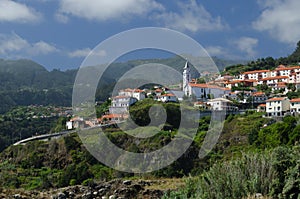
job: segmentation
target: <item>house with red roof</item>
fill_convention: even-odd
[[[260,79],[269,77],[270,73],[270,70],[256,70],[254,71],[249,71],[242,73],[239,77],[239,79],[244,80],[258,80]]]
[[[231,91],[231,89],[230,88],[222,87],[216,85],[206,84],[198,84],[190,83],[189,86],[189,96],[194,95],[198,100],[212,98],[218,98],[230,93]]]
[[[290,111],[290,102],[288,98],[286,97],[277,97],[273,98],[266,100],[266,116],[271,117],[281,117],[285,115],[286,113]]]
[[[234,105],[232,101],[224,98],[216,98],[214,99],[210,99],[207,103],[211,108],[211,110],[222,111],[234,111],[238,110],[238,107],[234,106]]]
[[[157,101],[166,102],[177,102],[178,100],[176,96],[172,93],[167,93],[159,96],[158,95],[156,99]]]
[[[106,114],[108,115],[104,115],[100,118],[98,118],[98,122],[101,124],[109,124],[122,121],[128,117],[128,115],[118,114]]]
[[[291,99],[290,102],[290,111],[293,115],[298,114],[300,113],[300,98],[295,98],[297,99]]]
[[[141,100],[145,99],[145,95],[146,96],[144,91],[140,89],[136,89],[126,88],[128,89],[123,89],[118,92],[118,95],[121,96],[126,96],[136,98],[138,101]]]
[[[289,81],[289,76],[276,76],[274,77],[269,77],[261,79],[258,82],[258,84],[265,84],[269,86],[274,86],[280,82],[283,82],[288,83]]]
[[[257,106],[257,112],[266,112],[266,104],[261,104]]]
[[[263,92],[255,92],[251,93],[251,94],[253,102],[254,103],[264,103],[267,99],[267,97],[265,93]]]

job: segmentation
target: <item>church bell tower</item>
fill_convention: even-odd
[[[183,91],[186,96],[190,96],[191,95],[190,91],[189,84],[191,81],[191,74],[190,67],[188,61],[186,61],[183,71],[183,83],[182,87]]]

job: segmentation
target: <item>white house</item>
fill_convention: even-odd
[[[73,122],[71,121],[67,121],[66,124],[66,129],[68,130],[72,130],[73,128]]]
[[[284,91],[281,93],[286,94],[288,92],[288,88],[286,84],[286,82],[278,82],[277,84],[272,87],[272,92],[277,91]]]
[[[109,109],[109,112],[112,114],[127,114],[129,109],[129,106],[137,102],[137,99],[133,97],[125,96],[116,96],[112,98],[112,103]]]
[[[217,110],[222,111],[226,110],[227,111],[232,111],[237,110],[237,107],[233,106],[233,102],[227,99],[223,98],[215,98],[217,99],[212,99],[207,102],[208,105],[210,105],[212,110]]]
[[[290,108],[290,102],[288,98],[286,97],[278,97],[276,98],[272,98],[267,100],[266,103],[266,115],[269,117],[282,117],[287,112],[289,112]]]
[[[139,89],[132,89],[128,88],[126,89],[120,90],[118,94],[120,96],[134,97],[135,98],[138,100],[142,100],[145,99],[145,92],[143,90]]]
[[[298,113],[299,115],[300,111],[300,98],[295,98],[297,99],[291,99],[290,102],[290,110],[292,114]]]
[[[284,82],[289,83],[289,76],[278,76],[274,77],[270,77],[261,79],[258,81],[258,84],[265,84],[269,86],[274,86],[280,82]]]
[[[141,100],[145,99],[145,92],[142,90],[138,89],[134,89],[132,93],[132,96],[130,97],[136,98],[138,101]]]
[[[255,92],[251,94],[251,95],[253,99],[253,103],[262,103],[266,101],[267,99],[267,97],[265,93],[263,92]]]
[[[266,78],[269,77],[270,73],[270,70],[257,70],[253,71],[248,71],[243,73],[240,77],[240,79],[245,80],[258,80],[262,78]]]
[[[167,94],[164,94],[160,96],[157,97],[157,101],[168,102],[176,102],[178,101],[176,96],[174,94],[170,93],[165,93]]]
[[[214,85],[206,84],[200,84],[190,83],[189,86],[189,96],[194,95],[198,100],[212,98],[219,98],[231,92],[231,90],[230,88],[226,88]]]
[[[163,90],[159,88],[157,88],[157,90],[156,88],[154,92],[155,96],[161,96],[161,95],[163,92]]]
[[[86,124],[83,118],[79,117],[75,117],[71,119],[69,119],[71,120],[66,123],[66,129],[69,130],[74,129],[85,128],[86,126]]]
[[[257,112],[266,112],[266,104],[261,104],[257,106]]]
[[[128,88],[126,89],[119,90],[118,95],[119,96],[127,96],[131,97],[133,90],[133,89]]]

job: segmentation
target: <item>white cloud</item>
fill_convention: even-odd
[[[32,48],[31,52],[34,54],[47,54],[55,52],[56,52],[60,51],[54,46],[43,41],[39,41],[41,42],[34,43],[32,46],[31,44]]]
[[[255,22],[254,20],[253,25],[254,29],[261,31],[266,31],[273,37],[284,43],[293,44],[297,43],[300,39],[300,0],[270,0],[264,1],[260,0],[259,3],[261,7],[262,5],[263,10],[261,14]]]
[[[22,49],[27,48],[29,44],[28,43],[28,42],[17,35],[15,34],[9,35],[11,36],[0,34],[0,55],[4,55],[10,53],[10,52],[19,51]]]
[[[209,46],[205,47],[205,48],[207,52],[208,52],[210,56],[214,56],[220,58],[231,60],[241,60],[245,59],[245,56],[240,57],[242,56],[240,55],[234,54],[234,52],[232,52],[232,50],[226,47],[220,46]]]
[[[233,42],[235,43],[233,44],[237,45],[237,48],[241,51],[247,53],[247,56],[250,57],[254,57],[256,55],[256,51],[254,49],[258,44],[258,39],[249,37],[242,37],[237,40]]]
[[[14,33],[10,35],[8,35],[0,34],[0,55],[3,55],[7,57],[13,57],[30,56],[34,56],[42,54],[47,54],[60,51],[56,48],[56,47],[43,41],[40,41],[36,43],[29,43],[29,42],[18,35]]]
[[[34,10],[35,9],[30,8],[23,4],[9,0],[0,0],[0,22],[16,22],[21,23],[32,22],[36,22],[40,20],[41,16],[42,15]]]
[[[227,26],[226,24],[222,22],[220,17],[213,17],[202,5],[198,5],[196,1],[192,0],[188,3],[179,3],[178,6],[179,13],[171,12],[165,12],[157,16],[153,18],[155,18],[163,22],[163,26],[164,25],[169,28],[176,29],[180,31],[188,31],[192,32],[205,31],[216,31],[225,29]]]
[[[205,48],[207,52],[208,52],[210,56],[222,56],[226,54],[227,54],[226,49],[222,48],[224,47],[218,46],[209,46]]]
[[[137,16],[144,15],[154,10],[159,10],[163,9],[163,6],[154,0],[95,0],[61,0],[60,3],[59,15],[71,15],[86,19],[91,20],[103,21],[111,19],[123,19],[132,16]]]
[[[79,49],[68,53],[69,57],[75,58],[76,57],[78,58],[79,56],[79,58],[88,56],[92,51],[93,55],[97,56],[102,57],[106,56],[106,52],[103,50],[97,51],[93,51],[89,48],[85,48],[83,49]]]

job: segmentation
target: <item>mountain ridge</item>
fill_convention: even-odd
[[[49,71],[43,66],[31,60],[26,59],[14,60],[8,60],[0,59],[0,79],[2,80],[0,83],[0,98],[3,99],[0,108],[0,113],[4,113],[14,106],[23,105],[29,105],[33,104],[44,105],[71,106],[72,94],[72,90],[78,69],[72,69],[64,71],[56,69]],[[178,56],[162,59],[129,60],[131,61],[112,63],[104,73],[98,85],[96,96],[96,100],[104,101],[110,96],[116,82],[128,71],[142,64],[153,63],[157,63],[172,67],[173,68],[181,73],[186,60]],[[219,70],[223,70],[225,66],[236,62],[214,58],[215,62],[219,66]],[[199,76],[198,71],[194,68],[191,68],[195,78]],[[89,69],[97,71],[97,66],[90,66]],[[209,67],[201,66],[205,70],[209,70]],[[196,63],[198,58],[193,58]]]

